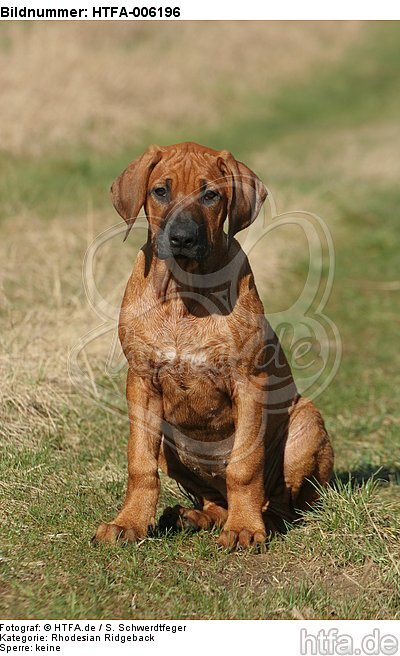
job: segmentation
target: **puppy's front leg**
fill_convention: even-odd
[[[128,444],[128,482],[126,496],[122,510],[111,523],[102,524],[98,527],[94,540],[112,543],[119,539],[133,542],[146,536],[149,527],[154,526],[160,486],[158,471],[158,459],[161,441],[162,403],[161,397],[146,380],[137,376],[130,369],[128,373],[127,386],[127,397],[130,421],[130,436]]]
[[[228,504],[228,517],[218,541],[219,545],[225,548],[233,548],[237,545],[245,548],[265,542],[266,532],[262,516],[262,507],[264,499],[264,448],[265,425],[262,405],[254,397],[254,390],[249,389],[249,384],[238,384],[232,401],[235,420],[235,435],[234,446],[226,470],[226,477]]]

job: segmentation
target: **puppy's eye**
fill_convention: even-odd
[[[160,198],[163,198],[167,196],[167,190],[165,187],[159,186],[161,187],[156,187],[153,191],[156,196]]]
[[[211,202],[216,200],[219,198],[219,194],[216,192],[212,190],[207,190],[203,195],[203,200],[207,203],[211,203]]]

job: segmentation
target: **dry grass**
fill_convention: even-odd
[[[276,144],[267,146],[254,155],[254,167],[262,172],[268,184],[268,173],[273,173],[275,179],[286,180],[295,187],[309,174],[311,178],[318,170],[329,182],[330,189],[334,189],[338,182],[345,181],[355,184],[361,183],[379,185],[386,185],[396,183],[400,176],[400,127],[395,120],[389,119],[338,129],[331,134],[324,132],[318,139],[318,148],[308,148],[306,138],[300,134],[297,140],[291,135]],[[291,207],[304,208],[309,207],[312,192],[299,193],[296,187],[296,207],[292,203],[292,199],[286,194],[284,199],[277,197],[278,204],[287,210]],[[294,140],[301,154],[301,166],[290,150]]]
[[[25,446],[32,445],[45,434],[61,427],[66,408],[73,411],[75,400],[71,395],[73,389],[68,373],[67,360],[69,351],[85,332],[100,322],[90,311],[82,284],[81,273],[82,261],[90,235],[86,222],[80,217],[66,217],[45,224],[39,219],[23,216],[3,223],[0,257],[4,264],[1,275],[1,295],[0,318],[2,328],[0,332],[0,435],[4,444]],[[113,282],[121,281],[120,269],[117,264],[111,269]],[[95,341],[97,351],[92,355],[95,359],[103,344]],[[115,259],[122,268],[123,257]],[[98,216],[98,226],[103,217]]]
[[[324,162],[328,161],[333,175],[350,180],[378,185],[383,183],[384,185],[395,184],[400,179],[400,127],[397,121],[386,121],[360,126],[356,129],[339,131],[332,140],[323,140],[321,144],[320,159],[319,164],[322,165],[322,159],[325,154]],[[316,161],[311,165],[318,166]]]
[[[0,84],[2,90],[0,104],[0,142],[3,150],[13,154],[40,154],[60,148],[65,150],[77,144],[93,147],[103,152],[130,144],[142,144],[148,132],[165,133],[180,126],[217,125],[249,99],[249,95],[261,92],[266,98],[272,97],[279,87],[321,70],[342,56],[345,49],[362,36],[363,24],[358,22],[227,22],[176,23],[50,23],[6,24],[2,25]]]

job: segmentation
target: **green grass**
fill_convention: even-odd
[[[282,537],[274,538],[267,554],[228,554],[217,551],[214,533],[187,534],[149,538],[137,547],[92,546],[89,541],[95,525],[120,503],[124,484],[124,454],[115,441],[116,425],[108,426],[106,414],[88,416],[81,430],[84,437],[76,453],[62,447],[62,442],[49,442],[34,454],[30,450],[5,459],[2,465],[12,483],[3,487],[5,506],[10,509],[6,516],[7,538],[3,546],[1,565],[3,580],[1,616],[49,618],[115,617],[216,618],[275,618],[303,616],[311,618],[352,617],[391,617],[398,613],[399,594],[398,557],[399,508],[387,487],[382,489],[370,481],[360,488],[338,482],[337,486],[324,492],[320,506],[306,517],[303,524]],[[175,494],[164,490],[162,502],[166,504],[178,500]],[[106,472],[107,462],[119,466],[119,473]],[[93,425],[100,440],[94,440]]]
[[[345,233],[338,249],[336,262],[337,270],[335,287],[329,305],[329,311],[340,329],[344,345],[343,360],[336,380],[321,400],[324,410],[334,418],[333,431],[341,446],[338,461],[341,467],[363,463],[368,466],[385,465],[399,478],[400,468],[400,451],[398,447],[400,416],[398,400],[400,396],[400,354],[395,346],[398,339],[400,301],[399,294],[385,283],[396,280],[398,276],[398,255],[400,244],[398,228],[398,211],[400,196],[396,190],[387,190],[373,195],[365,190],[363,195],[353,199],[353,208],[349,207],[342,215],[341,220]],[[355,214],[351,211],[356,205],[359,213]]]
[[[400,465],[399,432],[400,419],[399,290],[387,283],[398,281],[399,221],[400,192],[394,185],[342,178],[332,180],[329,157],[324,166],[296,166],[299,156],[346,128],[372,125],[378,120],[392,120],[400,99],[397,64],[400,53],[399,25],[379,24],[366,29],[366,40],[343,61],[280,93],[264,114],[262,93],[216,134],[203,135],[199,129],[191,137],[217,147],[228,147],[245,160],[268,141],[293,161],[293,179],[271,170],[271,180],[281,196],[310,197],[313,210],[323,208],[335,241],[336,279],[326,312],[337,323],[343,342],[343,357],[337,376],[317,401],[325,417],[335,448],[337,479],[323,494],[318,508],[285,535],[274,538],[265,554],[219,552],[215,545],[216,532],[150,537],[137,546],[93,547],[89,541],[99,521],[111,518],[122,500],[125,485],[127,420],[124,414],[111,414],[74,390],[51,428],[26,436],[26,444],[5,442],[0,468],[0,489],[3,524],[0,565],[2,582],[1,617],[52,618],[296,618],[400,618]],[[54,215],[66,216],[78,210],[84,214],[89,203],[97,210],[108,206],[108,183],[129,161],[128,150],[104,157],[81,152],[64,159],[24,160],[2,158],[0,210],[5,217],[30,211],[41,217],[45,227]],[[266,311],[290,296],[289,287],[265,292]],[[160,507],[180,501],[179,492],[164,479]],[[307,264],[300,258],[292,261],[287,281],[295,283],[305,275]],[[162,141],[188,137],[181,132]]]

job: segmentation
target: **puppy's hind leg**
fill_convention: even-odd
[[[283,453],[282,474],[268,495],[268,503],[263,514],[266,527],[273,531],[285,532],[286,522],[290,523],[299,518],[299,512],[310,508],[319,497],[318,484],[324,486],[328,484],[333,470],[333,452],[325,426],[321,415],[313,403],[305,398],[300,398],[290,415]]]
[[[290,489],[292,502],[295,508],[301,510],[307,509],[319,498],[319,492],[313,482],[324,486],[328,484],[332,475],[334,458],[332,449],[322,416],[312,402],[305,398],[300,398],[295,407],[290,417],[288,437],[285,447],[284,456],[284,477],[286,486]]]

